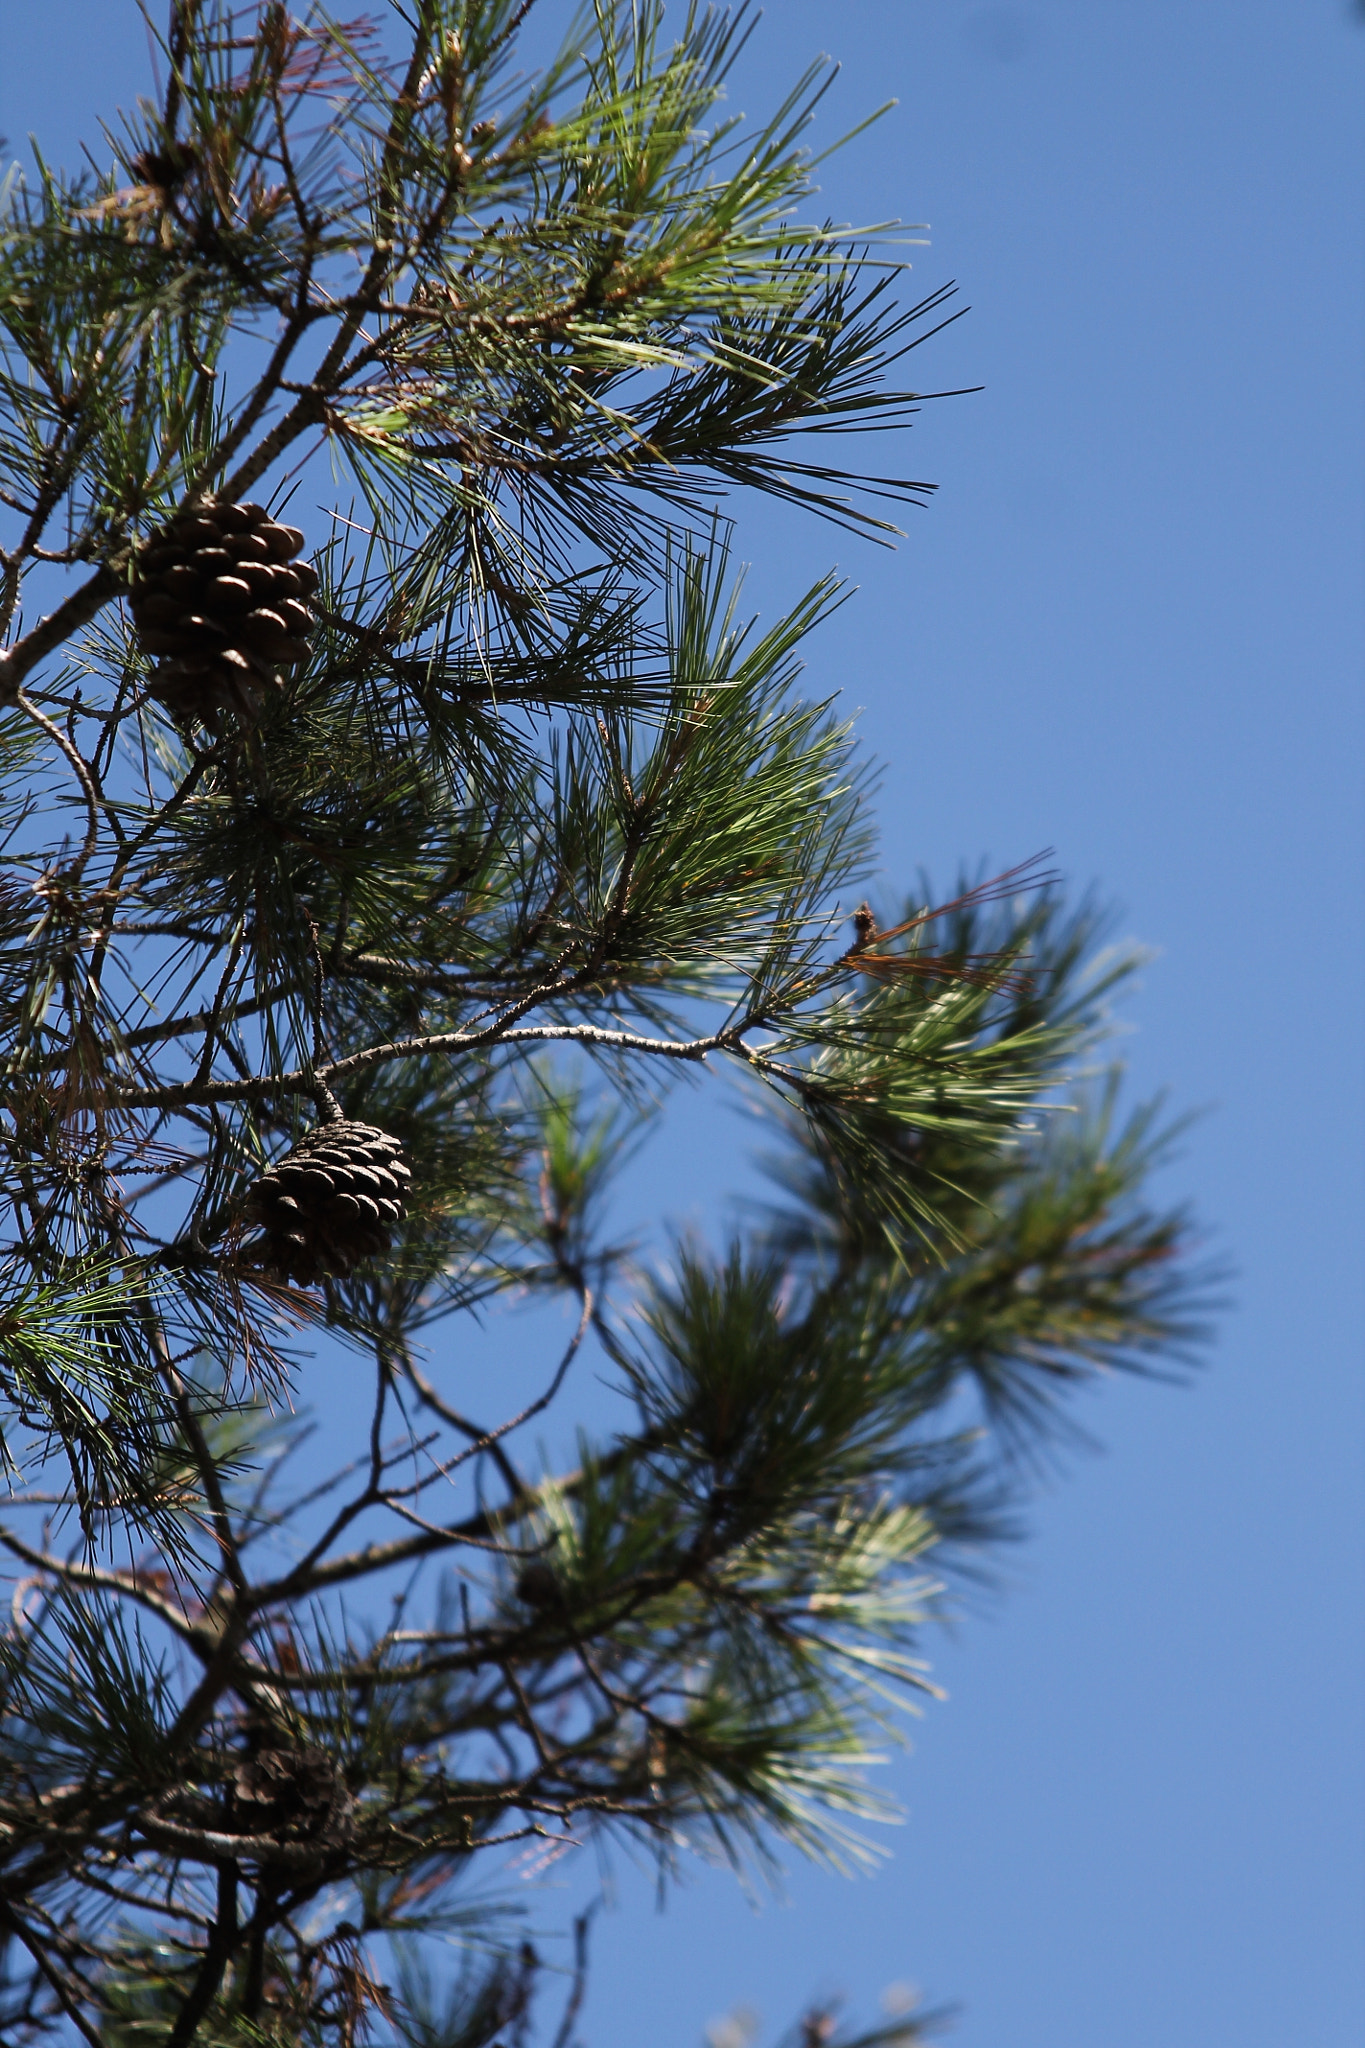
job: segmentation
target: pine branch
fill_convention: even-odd
[[[1103,1369],[1167,1372],[1197,1343],[1208,1297],[1185,1214],[1149,1206],[1160,1126],[1086,1093],[1130,957],[1097,955],[1097,920],[1033,869],[874,910],[870,777],[847,726],[802,694],[801,657],[845,594],[824,578],[770,625],[744,621],[718,501],[757,489],[878,540],[930,486],[822,436],[903,431],[922,403],[904,363],[960,316],[945,290],[905,303],[898,257],[828,224],[801,225],[816,165],[802,139],[832,72],[815,66],[756,133],[718,105],[752,16],[601,5],[536,79],[513,70],[528,0],[428,0],[384,27],[178,0],[159,44],[169,84],[105,136],[103,166],[69,178],[43,163],[0,226],[0,762],[0,1141],[9,1218],[0,1239],[0,1419],[13,1625],[0,1636],[0,1918],[27,1956],[0,2027],[125,2041],[284,2038],[346,2048],[377,2012],[397,2040],[485,2048],[529,2025],[536,1959],[510,1949],[424,2005],[421,1944],[463,1925],[460,1880],[506,1854],[627,1834],[672,1872],[690,1844],[769,1864],[783,1845],[854,1868],[885,1811],[868,1754],[932,1684],[921,1652],[940,1584],[1004,1536],[1021,1464],[1056,1438],[1071,1388]],[[608,1198],[681,1077],[740,1080],[774,1132],[782,1207],[748,1206],[731,1242],[672,1246],[643,1271]],[[530,1400],[465,1399],[457,1319],[522,1297],[571,1310]],[[557,1474],[526,1447],[545,1415],[569,1421],[593,1344],[626,1408]],[[315,1388],[345,1440],[323,1473],[296,1465]],[[568,2048],[587,1981],[584,1920],[557,2040]],[[366,1401],[337,1398],[336,1347],[365,1362]],[[910,2015],[845,2047],[924,2039],[933,2016]],[[798,2022],[795,2048],[845,2039],[824,2007]],[[321,1936],[307,1911],[323,1887],[342,1905]],[[36,586],[50,613],[16,626]]]

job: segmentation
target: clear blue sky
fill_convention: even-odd
[[[1239,1279],[1207,1371],[1192,1388],[1106,1387],[1083,1412],[1106,1448],[1041,1490],[1005,1595],[932,1650],[949,1694],[889,1773],[910,1812],[882,1876],[855,1884],[796,1869],[785,1902],[753,1913],[725,1873],[705,1872],[659,1917],[647,1877],[620,1869],[618,1908],[600,1922],[584,2038],[595,2048],[697,2048],[705,2023],[743,2003],[763,2013],[766,2039],[812,1992],[842,1987],[870,2018],[884,1986],[907,1978],[964,2003],[960,2048],[1356,2048],[1365,2031],[1365,1799],[1362,1786],[1362,783],[1365,517],[1364,18],[1345,0],[1048,0],[1025,6],[955,0],[772,0],[731,98],[760,114],[808,57],[827,49],[844,61],[828,132],[894,95],[899,107],[827,169],[824,204],[836,219],[929,221],[915,282],[959,281],[974,310],[919,357],[926,382],[987,389],[924,413],[906,465],[942,488],[894,556],[760,508],[740,530],[755,603],[769,611],[836,560],[862,591],[812,649],[812,684],[845,689],[885,773],[887,882],[1054,846],[1067,876],[1120,899],[1126,928],[1160,950],[1128,1012],[1132,1091],[1206,1109],[1167,1185],[1192,1195]],[[6,0],[0,19],[0,132],[38,131],[59,159],[146,76],[132,0]],[[691,1120],[638,1168],[631,1192],[684,1221],[720,1194],[715,1124]]]

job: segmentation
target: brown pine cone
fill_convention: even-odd
[[[260,505],[221,503],[211,498],[181,512],[148,540],[139,557],[130,603],[139,643],[157,662],[150,689],[181,725],[200,722],[217,734],[226,713],[245,726],[255,722],[267,693],[280,687],[281,672],[306,658],[314,619],[309,603],[319,579],[310,563],[296,560],[305,542],[301,531],[277,522]]]
[[[389,1249],[391,1230],[404,1216],[406,1189],[411,1177],[398,1140],[365,1123],[339,1118],[316,1125],[286,1157],[272,1165],[251,1185],[246,1204],[247,1217],[264,1227],[260,1258],[267,1271],[303,1286],[313,1285],[327,1273],[346,1278],[360,1261]]]
[[[330,1756],[314,1745],[295,1747],[257,1747],[234,1768],[231,1793],[233,1817],[243,1835],[273,1837],[277,1840],[312,1843],[320,1848],[343,1845],[353,1831],[352,1803],[345,1784]]]
[[[514,1589],[517,1599],[525,1605],[541,1613],[558,1611],[566,1606],[565,1589],[553,1566],[543,1559],[532,1559],[523,1567],[516,1580]]]

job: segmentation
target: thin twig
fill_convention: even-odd
[[[572,2033],[582,2006],[587,1986],[588,1956],[588,1938],[593,1918],[601,1902],[596,1899],[574,1922],[575,1965],[572,1985],[559,2028],[551,2048],[571,2048]]]
[[[326,1066],[313,1075],[297,1068],[276,1076],[200,1086],[192,1082],[165,1086],[110,1090],[110,1102],[115,1106],[172,1108],[238,1101],[262,1101],[274,1096],[313,1096],[318,1087],[396,1060],[413,1059],[440,1052],[461,1052],[528,1043],[574,1043],[688,1062],[701,1062],[714,1051],[726,1051],[752,1061],[751,1050],[742,1044],[742,1031],[753,1026],[743,1023],[695,1040],[669,1040],[596,1025],[547,1025],[504,1028],[496,1024],[482,1031],[432,1034],[373,1046]]]
[[[0,1924],[17,1937],[33,1958],[38,1969],[50,1984],[66,2014],[91,2048],[103,2048],[101,2036],[86,2020],[68,1990],[62,1973],[57,1970],[46,1954],[43,1946],[27,1927],[6,1896],[0,1892]]]
[[[99,795],[89,767],[67,735],[20,690],[16,690],[13,700],[21,711],[44,731],[64,755],[80,783],[86,806],[88,820],[86,836],[80,853],[56,880],[56,885],[74,891],[98,842],[101,824]]]

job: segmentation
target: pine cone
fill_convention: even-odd
[[[523,1567],[515,1583],[515,1593],[518,1600],[535,1611],[546,1613],[561,1610],[566,1606],[565,1590],[553,1566],[541,1559],[533,1559]]]
[[[352,1803],[345,1784],[331,1758],[318,1747],[307,1745],[297,1748],[261,1747],[237,1764],[232,1781],[232,1816],[243,1835],[272,1836],[279,1841],[312,1842],[320,1847],[343,1845],[353,1831]]]
[[[288,1156],[272,1165],[251,1185],[245,1213],[264,1227],[263,1263],[268,1270],[303,1286],[314,1285],[325,1273],[347,1277],[358,1262],[389,1249],[391,1228],[403,1218],[406,1188],[411,1177],[398,1140],[362,1122],[339,1118],[318,1124]]]
[[[295,560],[305,541],[299,530],[277,523],[260,505],[221,503],[211,498],[181,512],[149,539],[139,558],[130,603],[138,638],[145,652],[159,659],[149,687],[177,721],[188,726],[198,720],[216,734],[226,712],[246,726],[256,721],[267,692],[280,688],[280,671],[305,659],[313,617],[308,602],[319,580],[310,563]]]

